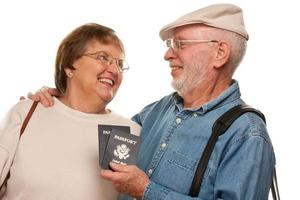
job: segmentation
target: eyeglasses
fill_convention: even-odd
[[[103,64],[107,66],[108,66],[112,65],[114,60],[116,61],[116,64],[120,72],[124,73],[124,72],[128,71],[129,67],[127,63],[124,59],[115,58],[110,55],[109,54],[109,53],[102,51],[97,51],[99,52],[91,53],[86,53],[82,55],[85,56],[86,56],[94,59],[101,62]]]
[[[166,45],[168,48],[172,48],[173,50],[177,51],[181,49],[182,49],[182,45],[192,44],[195,43],[206,43],[213,42],[217,43],[220,41],[214,40],[207,40],[201,39],[203,40],[198,39],[192,40],[179,40],[172,38],[166,40]]]

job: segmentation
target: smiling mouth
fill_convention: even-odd
[[[183,69],[183,67],[178,65],[172,65],[171,67],[170,65],[171,71],[171,72]]]
[[[114,81],[110,79],[106,78],[100,78],[99,76],[98,80],[101,84],[102,83],[110,85],[112,87],[114,85]]]
[[[180,69],[184,68],[181,66],[171,66],[172,71],[173,70]]]

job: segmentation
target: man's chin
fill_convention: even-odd
[[[182,82],[176,81],[173,80],[172,82],[172,86],[174,90],[176,90],[177,93],[182,97],[186,94],[192,91],[193,89],[193,87],[189,87],[188,85],[183,83],[183,80]]]
[[[179,78],[175,79],[173,77],[171,84],[173,88],[177,90],[178,88],[182,88],[184,83],[185,82],[181,79],[177,79]]]
[[[171,84],[174,90],[175,90],[180,94],[183,87],[183,82],[179,81],[175,81],[173,80]]]

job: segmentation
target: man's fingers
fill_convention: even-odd
[[[61,96],[61,93],[55,88],[48,88],[48,91],[51,96],[56,96],[57,97]]]
[[[47,87],[45,86],[43,87],[38,91],[41,92],[42,96],[41,97],[41,101],[42,105],[44,101],[46,104],[47,102],[48,106],[52,106],[54,104],[54,100],[52,96],[54,96],[50,93],[50,89]]]
[[[48,100],[46,95],[47,91],[46,92],[47,88],[44,87],[35,92],[35,94],[29,93],[28,92],[28,96],[27,94],[28,98],[34,101],[39,101],[42,105],[46,107],[50,106],[50,102]]]
[[[112,162],[109,163],[109,164],[112,169],[117,172],[128,172],[132,171],[132,167],[134,166],[126,165],[119,164]]]
[[[105,179],[109,180],[113,182],[117,182],[115,181],[119,182],[122,178],[123,176],[122,174],[118,172],[114,172],[110,170],[101,170],[100,175]]]
[[[27,94],[27,96],[28,98],[34,101],[40,101],[40,100],[39,96],[36,95],[30,92]]]
[[[46,86],[44,86],[33,94],[32,93],[28,93],[27,96],[31,100],[40,102],[43,106],[48,107],[54,105],[54,100],[53,96],[59,96],[61,95],[57,89],[53,88],[49,88]],[[21,101],[21,98],[20,99]]]
[[[101,174],[102,178],[106,179],[112,182],[117,191],[121,193],[128,194],[131,196],[138,197],[142,197],[145,190],[150,181],[146,174],[136,166],[134,165],[123,165],[112,163],[110,163],[111,168],[115,171],[107,170],[101,170]]]

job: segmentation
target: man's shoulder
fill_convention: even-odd
[[[160,114],[158,113],[166,112],[166,110],[168,110],[173,103],[173,93],[168,95],[167,95],[160,99],[151,103],[146,106],[138,113],[132,117],[132,120],[140,124],[142,124],[142,123],[147,116],[151,115],[151,116],[155,115],[156,116]]]
[[[229,134],[232,134],[233,140],[234,141],[238,141],[242,142],[243,141],[251,138],[255,138],[260,139],[258,138],[263,138],[266,142],[271,143],[270,138],[267,131],[266,124],[262,118],[257,114],[252,112],[246,112],[236,119],[232,124],[228,130]]]
[[[259,115],[253,112],[244,112],[233,121],[224,134],[225,135],[230,136],[229,137],[237,139],[238,138],[244,138],[256,136],[260,136],[265,138],[268,139],[268,136],[265,122],[264,121]],[[211,127],[218,120],[219,120],[221,116],[228,112],[231,109],[238,105],[245,104],[240,98],[236,100],[222,106],[213,109],[212,112],[209,112],[210,117],[211,121]],[[224,122],[221,122],[226,124],[230,122],[228,122],[222,121]],[[237,114],[237,112],[234,113]]]
[[[159,109],[170,106],[170,103],[171,105],[173,101],[173,97],[174,93],[172,93],[170,94],[165,96],[160,99],[149,104],[143,108],[143,111],[147,110],[151,110],[157,108],[155,109]]]

